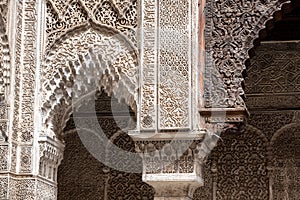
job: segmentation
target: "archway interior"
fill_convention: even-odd
[[[284,7],[282,11],[275,13],[274,20],[269,21],[265,30],[261,31],[258,41],[262,42],[253,51],[247,67],[248,76],[245,80],[245,101],[250,114],[247,126],[241,131],[237,133],[223,133],[216,147],[209,157],[204,169],[204,187],[198,189],[194,195],[194,199],[201,200],[224,199],[228,200],[247,199],[299,199],[300,188],[299,179],[299,154],[300,150],[299,139],[300,134],[299,129],[294,125],[300,122],[299,114],[300,108],[300,1],[293,1],[288,7]],[[283,134],[276,135],[283,128]]]
[[[141,174],[131,173],[125,173],[109,167],[105,165],[95,158],[83,144],[81,138],[76,130],[76,125],[72,114],[64,130],[64,140],[66,145],[64,153],[64,158],[58,170],[58,199],[64,200],[85,199],[101,199],[106,200],[111,199],[153,199],[153,191],[151,187],[142,181]],[[109,97],[104,91],[98,91],[95,96],[95,100],[91,100],[83,103],[79,108],[81,120],[85,123],[89,123],[91,115],[91,113],[96,113],[99,125],[109,140],[118,147],[127,151],[134,152],[134,144],[131,138],[126,134],[126,130],[135,128],[135,119],[134,112],[124,102],[120,102],[113,96]],[[95,144],[95,148],[99,148],[98,154],[104,157],[109,153],[109,147],[100,148]],[[142,167],[141,161],[136,163],[131,163],[132,167]],[[90,140],[97,144],[97,137]],[[89,106],[94,103],[95,109]],[[86,137],[94,137],[92,134]],[[120,130],[125,132],[120,134]],[[87,132],[86,134],[91,134]]]
[[[266,36],[261,35],[265,40],[255,51],[256,55],[251,59],[246,82],[246,102],[251,114],[246,128],[237,134],[222,134],[218,145],[213,151],[204,168],[205,186],[198,189],[194,195],[194,199],[203,199],[207,200],[218,199],[268,199],[272,193],[280,196],[276,199],[282,199],[280,195],[286,195],[268,188],[277,188],[270,184],[270,177],[267,170],[270,165],[270,161],[274,155],[267,151],[270,147],[270,142],[277,131],[286,125],[297,122],[299,115],[295,114],[299,111],[300,77],[300,62],[299,55],[300,47],[299,42],[295,41],[300,39],[299,29],[300,25],[299,3],[295,2],[292,10],[282,15],[282,20],[269,22]],[[58,176],[58,199],[153,199],[153,189],[141,182],[141,175],[125,174],[109,169],[91,157],[82,145],[75,131],[64,135],[66,142],[65,157],[59,169]],[[104,127],[108,126],[111,131],[107,131],[108,137],[118,129],[114,122],[108,122],[108,111],[99,122]],[[129,137],[125,135],[120,139],[126,147],[132,148]],[[72,129],[72,119],[67,124],[65,131]],[[299,193],[299,187],[294,185],[293,193]],[[299,146],[295,147],[294,152],[299,152]],[[101,116],[102,112],[98,110],[96,115]],[[100,98],[109,98],[104,96]]]

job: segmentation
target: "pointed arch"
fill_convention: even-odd
[[[292,123],[283,127],[276,132],[271,140],[270,155],[271,153],[271,163],[270,186],[271,194],[274,199],[297,199],[298,197],[299,186],[300,182],[299,175],[300,165],[299,167],[300,159],[299,155],[300,149],[300,127],[299,123]]]
[[[71,108],[78,101],[83,97],[91,95],[97,90],[102,88],[109,94],[113,93],[119,100],[124,99],[127,104],[134,110],[136,110],[136,105],[138,85],[138,55],[136,50],[126,38],[114,30],[107,27],[96,24],[91,21],[75,29],[68,32],[58,39],[46,54],[42,70],[42,86],[41,97],[44,125],[46,130],[44,134],[48,132],[52,136],[59,135],[62,131],[65,124],[69,117]]]

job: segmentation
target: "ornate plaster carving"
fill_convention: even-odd
[[[203,136],[198,135],[193,139],[188,139],[184,136],[182,139],[174,138],[159,140],[160,139],[152,140],[148,139],[136,141],[135,140],[136,150],[141,155],[143,162],[143,181],[144,181],[154,187],[155,191],[155,199],[166,198],[164,197],[173,198],[191,198],[196,188],[203,185],[202,162],[203,162],[200,149]]]
[[[109,94],[114,93],[118,100],[122,98],[135,110],[136,108],[135,103],[137,98],[138,78],[138,61],[136,52],[123,36],[117,35],[114,30],[101,28],[92,22],[88,23],[61,37],[47,54],[44,62],[43,73],[42,100],[43,98],[42,108],[45,112],[44,121],[47,125],[49,129],[59,134],[62,130],[68,117],[72,103],[76,104],[76,100],[97,90],[103,88]],[[65,113],[69,110],[69,113]]]
[[[267,172],[267,166],[268,156],[267,149],[269,144],[267,139],[263,133],[255,127],[247,125],[243,129],[232,132],[233,131],[228,131],[221,134],[221,138],[218,142],[218,144],[212,151],[208,158],[204,168],[205,179],[204,186],[196,190],[194,199],[243,199],[241,198],[249,199],[253,198],[262,200],[269,198],[269,182]]]
[[[8,188],[9,184],[8,182],[9,178],[7,177],[0,177],[0,198],[3,199],[7,199],[8,195],[8,191],[9,187]]]
[[[59,141],[53,139],[46,136],[41,136],[39,139],[39,175],[55,183],[57,179],[57,175],[58,167],[63,157],[64,144],[63,144]]]
[[[10,80],[10,52],[7,34],[6,29],[7,23],[6,25],[7,5],[7,0],[3,0],[5,1],[0,1],[0,62],[0,101],[3,101],[8,94],[7,95],[7,91]]]
[[[271,158],[271,162],[270,185],[273,198],[276,199],[297,199],[299,190],[300,190],[299,185],[300,184],[299,177],[299,171],[300,169],[299,164],[300,160],[299,156],[300,136],[300,128],[299,123],[292,123],[285,126],[278,130],[274,135],[271,141],[271,146],[270,150]]]
[[[65,1],[57,0],[47,0],[46,24],[47,42],[47,49],[55,42],[55,40],[68,31],[84,24],[89,20],[91,20],[104,26],[109,27],[123,34],[136,46],[137,12],[137,0],[116,0],[118,1],[110,0],[95,0],[91,1],[87,0],[69,0]]]
[[[0,141],[6,141],[8,137],[8,132],[7,134],[8,126],[7,124],[8,120],[8,112],[7,99],[9,90],[8,89],[10,82],[10,52],[7,34],[6,28],[7,26],[7,19],[6,21],[8,7],[7,4],[7,0],[2,0],[4,1],[0,1]]]
[[[282,6],[286,1],[277,1],[273,0],[263,1],[259,0],[251,1],[246,1],[219,0],[215,1],[210,1],[206,2],[206,27],[205,31],[206,67],[209,73],[205,73],[205,107],[209,107],[218,108],[222,107],[235,108],[245,108],[244,102],[241,96],[245,95],[242,86],[242,82],[244,81],[242,73],[245,69],[245,62],[249,57],[248,52],[253,46],[253,40],[258,38],[259,31],[265,28],[265,23],[272,18],[274,12],[280,10]]]

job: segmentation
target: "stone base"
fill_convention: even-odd
[[[155,190],[155,195],[154,199],[157,200],[191,200],[193,197],[194,192],[198,187],[203,186],[203,182],[181,182],[175,181],[177,182],[168,181],[170,182],[166,182],[160,181],[162,182],[146,182],[149,184],[153,186]]]

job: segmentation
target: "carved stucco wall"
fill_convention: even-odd
[[[212,152],[205,165],[204,172],[205,183],[204,187],[197,189],[194,195],[194,200],[230,199],[234,200],[239,199],[268,199],[272,195],[274,199],[283,199],[288,197],[291,199],[297,199],[299,191],[299,176],[297,172],[299,169],[299,116],[296,105],[292,103],[294,98],[298,97],[297,89],[299,73],[299,43],[263,43],[256,51],[256,56],[251,59],[251,66],[249,69],[249,76],[246,89],[249,101],[247,102],[250,109],[251,115],[249,122],[252,125],[247,125],[242,131],[222,134],[217,146]],[[143,184],[139,185],[134,184],[131,180],[140,180],[140,176],[120,174],[116,175],[117,172],[111,172],[111,175],[99,173],[99,177],[103,183],[105,178],[110,177],[112,182],[107,184],[108,191],[113,190],[112,193],[107,192],[107,199],[115,198],[125,199],[129,198],[138,199],[142,198],[149,199],[153,199],[151,191],[140,193],[145,189]],[[72,163],[65,157],[65,162],[62,167],[61,177],[69,181],[61,182],[65,184],[73,180],[68,178],[64,174],[73,173],[75,179],[79,178],[76,174],[76,169],[72,169],[66,166]],[[102,191],[89,192],[90,188],[95,187],[99,183],[96,177],[95,185],[91,186],[93,181],[85,188],[90,195],[101,194],[98,199],[104,198],[104,186],[98,189]],[[70,140],[70,145],[74,144],[79,145],[78,136],[72,134],[66,141]],[[79,159],[87,159],[82,162],[90,161],[92,167],[96,164],[87,152]],[[62,194],[68,190],[75,190],[76,187],[84,187],[86,184],[79,184],[75,187],[66,189],[63,184],[58,186],[63,188]],[[94,173],[91,168],[86,175],[78,171],[85,170],[80,168],[77,172],[89,180],[89,176]],[[117,191],[115,189],[114,181],[118,181],[118,177],[124,181]],[[273,98],[287,97],[291,96],[290,101],[285,102],[273,100]],[[66,154],[70,153],[75,158],[78,151],[67,147]],[[283,81],[279,85],[285,88],[278,91],[278,87],[271,82],[275,80],[277,84],[277,80]],[[274,111],[274,108],[288,109],[286,110]],[[268,78],[263,74],[271,74],[276,73]],[[113,129],[112,123],[107,123],[110,124],[109,129]],[[265,105],[260,99],[265,98]],[[81,153],[86,150],[79,150],[79,156]],[[82,195],[82,199],[90,199]],[[73,197],[80,198],[79,194]],[[258,101],[262,104],[252,103]],[[272,100],[272,103],[268,103],[268,100]],[[263,89],[261,88],[274,88],[272,89]],[[130,179],[126,179],[129,175]],[[130,189],[126,188],[130,185]],[[135,196],[131,196],[134,192]]]
[[[242,73],[245,69],[245,62],[249,57],[248,52],[253,46],[253,40],[259,37],[259,31],[265,28],[265,23],[273,17],[274,12],[280,10],[285,1],[278,1],[274,0],[262,1],[261,0],[247,1],[218,0],[216,1],[206,1],[206,16],[205,39],[206,60],[205,73],[205,94],[204,92],[205,107],[210,108],[230,107],[239,108],[244,108],[244,102],[240,96],[245,94],[241,84],[244,80]]]
[[[153,188],[142,181],[142,174],[122,172],[104,165],[91,154],[82,143],[81,139],[76,130],[74,120],[71,118],[64,131],[64,139],[66,143],[64,154],[64,159],[58,169],[58,199],[65,200],[72,199],[102,199],[107,200],[124,199],[139,199],[148,200],[153,199]],[[95,101],[95,108],[97,113],[98,121],[104,133],[110,141],[118,147],[126,151],[135,152],[135,148],[134,143],[130,137],[124,132],[118,130],[132,129],[135,125],[134,120],[134,114],[130,108],[124,103],[119,103],[115,97],[108,97],[106,93],[101,92]],[[80,107],[79,112],[85,113],[87,117],[79,119],[85,123],[89,123],[93,126],[92,120],[88,118],[88,113],[92,111],[87,100],[84,105]],[[97,153],[104,157],[110,153],[110,146],[97,149]],[[138,162],[129,162],[132,168],[142,168],[142,159]],[[91,138],[90,142],[96,142],[99,138],[88,132],[79,134],[87,134]],[[111,155],[112,160],[117,155]]]
[[[299,199],[299,194],[299,150],[300,152],[299,139],[300,134],[299,127],[299,94],[300,60],[299,53],[300,49],[299,42],[266,42],[261,44],[256,50],[256,54],[251,60],[251,65],[248,70],[248,77],[246,80],[246,102],[250,112],[249,124],[241,132],[229,134],[222,134],[217,147],[214,149],[209,157],[204,170],[205,178],[205,187],[199,188],[194,195],[194,199],[265,199]]]
[[[39,149],[34,145],[35,135],[40,134],[36,131],[38,120],[35,114],[40,112],[37,105],[37,97],[41,91],[36,87],[40,84],[41,72],[44,68],[40,61],[44,58],[45,52],[54,47],[53,42],[58,38],[67,39],[62,35],[68,35],[68,30],[80,30],[80,27],[85,27],[84,22],[97,25],[102,24],[101,28],[108,29],[120,29],[120,35],[130,39],[126,41],[135,48],[135,40],[131,38],[136,26],[135,19],[136,1],[109,3],[100,1],[95,4],[88,1],[47,1],[47,9],[43,8],[42,1],[24,0],[22,1],[10,1],[11,20],[11,31],[15,41],[10,41],[13,58],[12,72],[13,76],[11,89],[12,98],[10,103],[11,115],[9,138],[11,142],[9,147],[5,145],[1,147],[1,165],[9,168],[11,172],[24,175],[25,179],[17,179],[11,178],[9,186],[10,190],[2,190],[0,195],[5,196],[10,192],[11,198],[24,197],[31,199],[36,195],[41,196],[50,195],[49,198],[53,198],[55,187],[47,184],[47,181],[36,180],[31,178],[31,173],[36,173],[38,165],[34,149]],[[243,93],[240,86],[242,79],[241,72],[244,67],[244,62],[247,57],[247,52],[252,46],[252,40],[258,36],[258,32],[263,28],[266,21],[271,18],[274,11],[280,9],[282,1],[240,1],[236,2],[228,1],[208,1],[207,8],[206,48],[208,53],[206,61],[207,67],[205,74],[209,83],[213,82],[212,86],[216,86],[210,90],[210,86],[206,88],[205,98],[207,107],[215,106],[220,107],[244,107],[239,95]],[[294,114],[287,112],[287,118],[275,114],[284,123],[288,123],[293,120]],[[1,176],[1,188],[8,186],[9,178]],[[272,117],[272,114],[258,114],[258,119],[264,119],[263,115]],[[105,15],[97,10],[101,10],[102,6],[108,9]],[[6,6],[7,1],[0,1],[1,8]],[[7,154],[10,158],[10,166],[7,166]],[[37,184],[38,193],[32,192]],[[3,17],[3,21],[7,23],[7,17]],[[7,55],[8,49],[5,45],[5,52]],[[10,77],[5,73],[3,78]],[[221,74],[221,78],[213,79]],[[213,94],[214,89],[219,92]],[[221,91],[217,88],[226,88]],[[63,76],[69,74],[62,72]],[[57,44],[63,40],[57,40]],[[67,54],[68,50],[63,52]],[[42,11],[47,11],[47,14]]]

